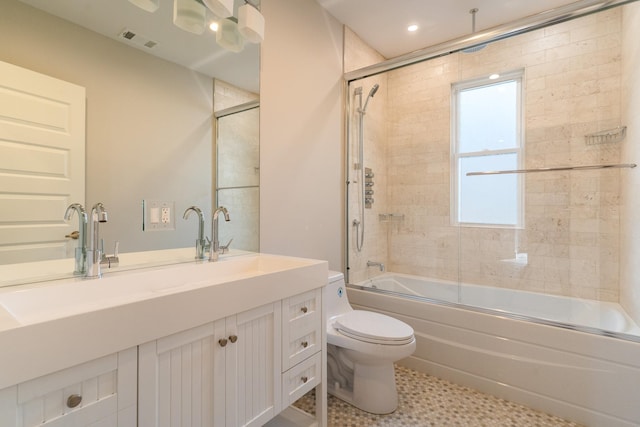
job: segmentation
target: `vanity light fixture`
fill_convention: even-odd
[[[129,0],[129,2],[148,12],[154,13],[159,7],[159,0]]]
[[[254,43],[259,43],[263,41],[264,37],[264,31],[265,21],[264,17],[254,5],[245,0],[245,4],[238,8],[238,29],[247,41]]]
[[[174,0],[173,24],[186,31],[196,34],[203,34],[206,24],[206,8],[202,3],[192,0]]]
[[[233,15],[234,0],[202,0],[205,6],[210,10],[217,16],[221,18],[229,17]]]
[[[228,17],[230,18],[222,19],[218,24],[218,30],[216,33],[216,42],[221,47],[232,52],[239,52],[243,50],[244,46],[244,39],[238,28],[237,20],[233,17]]]

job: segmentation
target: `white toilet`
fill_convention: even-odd
[[[416,345],[413,328],[405,323],[389,316],[367,311],[353,309],[348,301],[343,273],[330,271],[328,284],[324,290],[323,301],[327,308],[328,386],[329,393],[365,411],[376,414],[386,414],[395,411],[398,401],[395,379],[394,362],[410,355],[414,352]]]

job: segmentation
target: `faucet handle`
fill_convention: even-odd
[[[233,238],[232,237],[226,245],[221,245],[220,248],[222,254],[228,253],[230,245],[233,240]]]

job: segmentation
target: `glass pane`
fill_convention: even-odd
[[[519,109],[517,105],[517,81],[507,81],[492,85],[473,88],[460,91],[459,95],[458,127],[459,149],[460,153],[513,148],[518,147],[517,128],[517,116]]]
[[[259,185],[259,107],[219,118],[217,124],[218,128],[216,145],[217,149],[217,188]]]
[[[219,219],[219,240],[221,245],[225,245],[233,238],[231,248],[257,252],[259,251],[259,187],[252,188],[230,189],[222,189],[217,191],[217,202],[218,206],[223,206],[228,209],[230,217],[230,222]]]
[[[517,174],[466,176],[467,172],[502,170],[508,170],[517,169],[517,154],[512,153],[507,154],[467,157],[459,159],[459,200],[458,221],[465,223],[516,225],[518,217],[518,178]]]

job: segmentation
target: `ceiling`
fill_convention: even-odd
[[[158,43],[151,49],[133,44],[131,45],[154,55],[210,76],[219,78],[240,87],[257,93],[259,89],[259,58],[260,44],[247,44],[241,53],[233,53],[218,47],[215,41],[215,33],[206,28],[204,35],[196,35],[180,29],[173,24],[173,0],[160,0],[160,7],[153,13],[146,12],[126,0],[19,0],[25,3],[106,36],[127,43],[131,43],[119,36],[126,28],[144,38]],[[233,15],[237,16],[237,7],[245,2],[236,0],[236,11]],[[207,16],[214,21],[213,13]]]
[[[342,23],[348,26],[368,44],[387,59],[472,33],[469,9],[479,8],[476,18],[476,30],[480,31],[521,18],[571,3],[576,0],[378,0],[316,0],[319,4]],[[215,34],[207,29],[204,35],[197,36],[173,26],[173,0],[160,0],[160,7],[155,13],[149,13],[124,0],[20,0],[23,2],[112,38],[129,43],[119,36],[125,29],[158,43],[150,51],[147,47],[135,46],[153,54],[210,76],[219,78],[247,90],[259,92],[259,45],[247,44],[241,53],[232,53],[219,48],[215,42]],[[408,24],[418,24],[418,30],[412,33],[407,32]],[[243,0],[235,0],[237,8]]]
[[[320,5],[341,22],[349,27],[364,41],[387,59],[470,34],[472,29],[472,17],[469,11],[473,8],[477,8],[476,21],[476,31],[484,30],[525,17],[575,2],[574,0],[397,0],[317,0]],[[408,32],[407,28],[411,23],[419,26],[418,30],[412,33]]]

